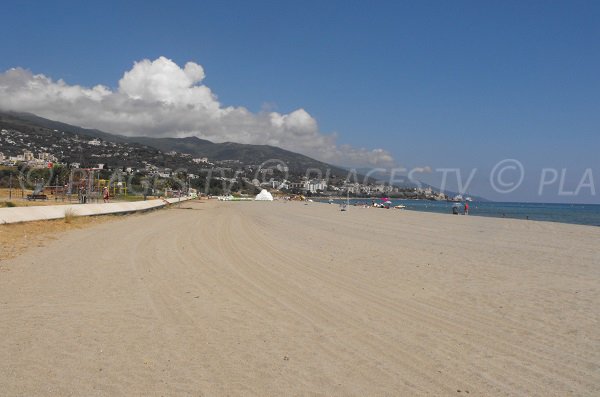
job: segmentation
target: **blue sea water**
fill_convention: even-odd
[[[594,204],[568,204],[534,203],[484,202],[471,202],[469,208],[469,215],[478,216],[498,217],[567,223],[585,225],[600,226],[600,205]],[[402,204],[406,206],[406,210],[410,210],[451,214],[454,203],[423,200],[400,200],[392,199],[392,206]],[[370,204],[372,200],[360,199],[350,199],[350,205],[366,203]],[[345,202],[345,200],[333,200],[337,203]],[[375,199],[376,202],[381,203],[381,199]],[[462,203],[460,208],[462,214]],[[319,199],[318,201],[328,201]]]

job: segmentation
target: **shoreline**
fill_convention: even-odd
[[[544,203],[498,202],[470,202],[469,216],[503,219],[507,219],[582,225],[596,227],[600,227],[600,204],[578,204]],[[439,202],[427,200],[391,199],[393,206],[399,203],[407,205],[404,210],[418,212],[435,213],[453,215],[451,211],[453,202]],[[328,204],[327,200],[317,199],[313,201],[321,204]],[[350,198],[350,208],[363,206],[354,204]],[[588,218],[582,209],[590,210]],[[338,204],[347,200],[336,200],[333,204]],[[365,199],[354,199],[355,203]],[[561,213],[568,209],[569,213]],[[528,207],[529,211],[521,210]]]

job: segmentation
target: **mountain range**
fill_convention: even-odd
[[[95,139],[118,144],[117,148],[123,152],[124,147],[128,153],[127,157],[104,155],[93,146],[78,147],[79,153],[70,153],[75,147],[61,148],[63,157],[69,161],[105,162],[111,166],[141,166],[144,161],[157,165],[168,166],[174,169],[182,167],[202,168],[191,162],[191,158],[207,158],[211,162],[234,162],[240,165],[250,165],[255,167],[266,162],[267,167],[285,163],[291,175],[303,176],[308,169],[321,171],[324,176],[329,172],[329,176],[335,178],[348,178],[362,182],[390,181],[389,171],[370,174],[368,168],[361,168],[351,171],[347,168],[328,164],[304,155],[273,146],[245,144],[231,142],[217,143],[195,137],[169,138],[159,138],[140,136],[128,136],[110,133],[95,129],[84,128],[22,112],[0,111],[0,128],[12,129],[30,133],[29,137],[43,138],[43,146],[48,146],[48,142],[59,142],[64,134]],[[433,186],[417,181],[397,182],[393,185],[406,189],[417,187],[438,189]],[[170,152],[189,155],[190,161],[177,156],[164,156]],[[486,201],[483,197],[472,196],[478,200]],[[446,192],[450,196],[454,196],[455,192]],[[0,142],[0,151],[4,150]],[[363,175],[369,175],[368,179]],[[100,157],[102,161],[96,159]]]
[[[195,158],[205,157],[212,161],[236,160],[243,164],[252,164],[257,165],[270,160],[277,160],[285,162],[290,172],[303,174],[308,169],[330,170],[332,174],[342,176],[348,173],[346,169],[319,161],[304,155],[269,145],[261,145],[243,144],[231,142],[217,143],[195,137],[171,138],[159,138],[140,136],[133,137],[109,133],[95,129],[88,129],[40,117],[30,113],[0,111],[0,121],[4,128],[23,129],[40,129],[55,130],[99,139],[110,142],[136,144],[144,145],[161,151],[165,153],[173,151],[191,155]],[[274,162],[269,165],[277,164]]]

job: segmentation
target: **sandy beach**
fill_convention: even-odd
[[[600,387],[600,228],[564,224],[377,209],[352,208],[342,213],[335,205],[282,202],[194,202],[138,216],[126,217],[79,230],[68,231],[42,246],[33,246],[19,256],[0,262],[0,394],[7,396],[209,396],[232,395],[255,396],[305,395],[342,396],[390,395],[433,396],[598,396]]]

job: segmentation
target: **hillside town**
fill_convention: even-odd
[[[22,131],[14,129],[1,129],[0,134],[0,166],[16,169],[62,169],[63,180],[66,171],[93,170],[106,179],[124,181],[130,186],[147,184],[150,179],[153,186],[158,184],[173,186],[169,181],[185,181],[187,187],[197,189],[208,194],[240,193],[254,194],[262,189],[309,196],[345,196],[360,197],[385,196],[432,200],[447,200],[446,195],[435,191],[430,187],[409,187],[393,186],[386,182],[362,177],[351,171],[344,175],[330,173],[329,170],[311,170],[305,174],[290,171],[287,166],[280,164],[248,164],[236,159],[212,160],[207,157],[195,157],[190,154],[173,151],[163,152],[150,146],[127,142],[117,142],[55,130],[42,130]],[[7,184],[1,178],[0,184]],[[55,184],[64,182],[56,180]]]

